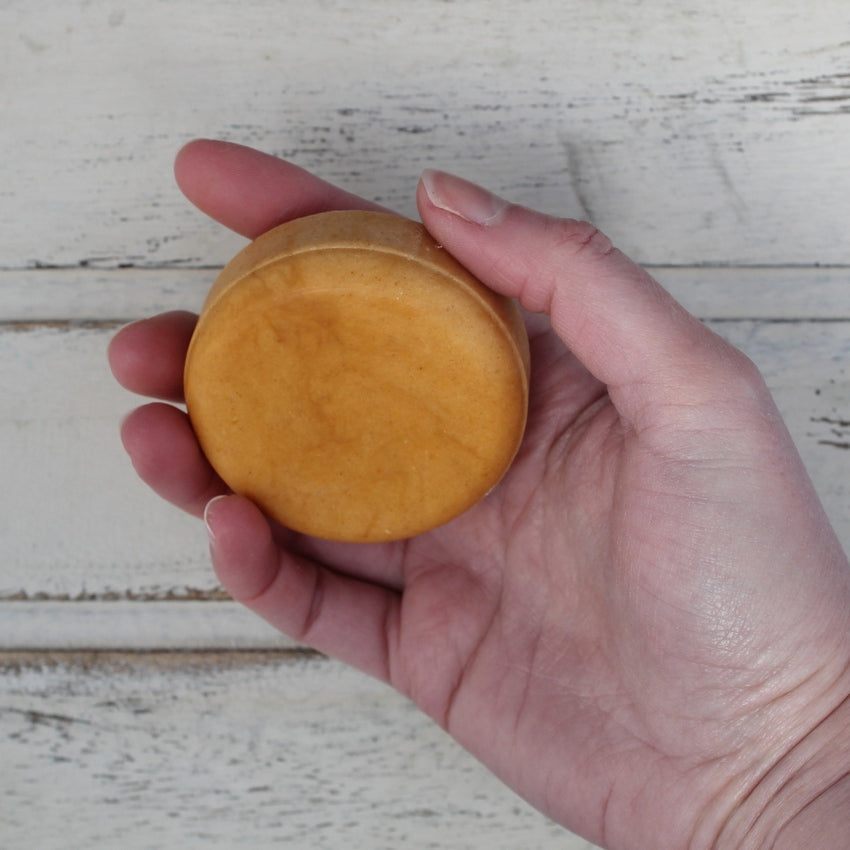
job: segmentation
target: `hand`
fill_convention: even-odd
[[[562,824],[607,847],[757,847],[791,833],[799,811],[816,812],[846,771],[850,646],[850,579],[847,562],[773,402],[753,364],[682,309],[660,286],[587,223],[553,219],[507,203],[457,178],[429,172],[417,188],[420,216],[435,238],[494,290],[519,300],[527,313],[532,354],[531,401],[526,439],[507,477],[484,501],[444,527],[405,542],[349,546],[303,537],[269,524],[252,502],[228,492],[203,457],[183,412],[159,402],[137,409],[125,422],[122,438],[140,476],[163,497],[196,515],[206,514],[216,575],[231,595],[287,634],[396,686],[520,794]],[[177,180],[188,197],[216,219],[250,238],[291,217],[332,208],[373,207],[280,160],[235,145],[197,141],[180,152],[176,165]],[[180,402],[182,365],[195,317],[174,312],[136,323],[117,334],[109,353],[114,373],[125,387],[152,396]]]

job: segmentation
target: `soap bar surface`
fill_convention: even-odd
[[[521,443],[526,420],[529,366],[528,340],[516,305],[486,288],[437,245],[420,224],[391,214],[346,211],[318,214],[283,224],[251,243],[227,265],[211,289],[188,351],[184,380],[189,416],[205,455],[232,490],[250,497],[273,519],[294,530],[327,539],[366,542],[406,538],[448,522],[480,500],[505,474]]]

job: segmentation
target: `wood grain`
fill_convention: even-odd
[[[138,651],[143,652],[176,650],[187,651],[273,650],[298,648],[293,642],[241,606],[222,598],[213,590],[192,599],[141,597],[126,592],[121,598],[94,597],[83,601],[46,596],[7,598],[0,603],[0,651]]]
[[[0,813],[0,843],[5,848],[136,850],[172,847],[202,850],[212,847],[381,848],[551,848],[583,850],[592,846],[565,833],[508,791],[442,732],[393,691],[361,675],[316,656],[284,653],[112,654],[0,655]]]
[[[457,171],[538,208],[591,218],[637,259],[650,263],[849,263],[848,216],[838,215],[850,193],[846,132],[850,102],[850,7],[842,0],[824,0],[806,7],[782,0],[635,3],[541,0],[453,3],[425,0],[412,13],[390,10],[382,0],[312,4],[309,12],[298,2],[204,3],[133,0],[76,4],[14,0],[0,10],[7,59],[0,144],[6,153],[4,196],[40,208],[38,219],[19,215],[17,203],[0,207],[0,255],[4,267],[223,264],[236,246],[186,206],[173,186],[170,164],[179,145],[198,135],[230,138],[288,157],[349,188],[410,215],[415,181],[425,165]]]

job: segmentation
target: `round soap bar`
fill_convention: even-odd
[[[189,417],[206,457],[230,488],[253,499],[269,517],[296,531],[328,539],[365,542],[406,538],[449,521],[481,499],[503,477],[517,451],[524,431],[528,396],[529,356],[525,327],[513,302],[490,291],[436,244],[420,224],[391,214],[347,211],[317,214],[282,224],[251,243],[225,267],[210,291],[188,351],[184,380]]]

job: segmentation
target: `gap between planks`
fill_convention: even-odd
[[[306,660],[336,662],[309,648],[295,646],[284,649],[217,649],[187,650],[183,649],[151,650],[94,649],[90,650],[69,649],[33,650],[0,650],[0,676],[17,675],[28,672],[44,673],[53,670],[85,674],[96,672],[165,672],[176,670],[186,673],[215,671],[219,672],[234,669],[242,670],[251,667],[273,667],[288,663],[300,663]]]
[[[276,630],[251,612],[232,601],[158,601],[154,602],[104,601],[69,602],[61,601],[0,601],[0,652],[103,651],[276,651],[302,651],[306,648]]]

